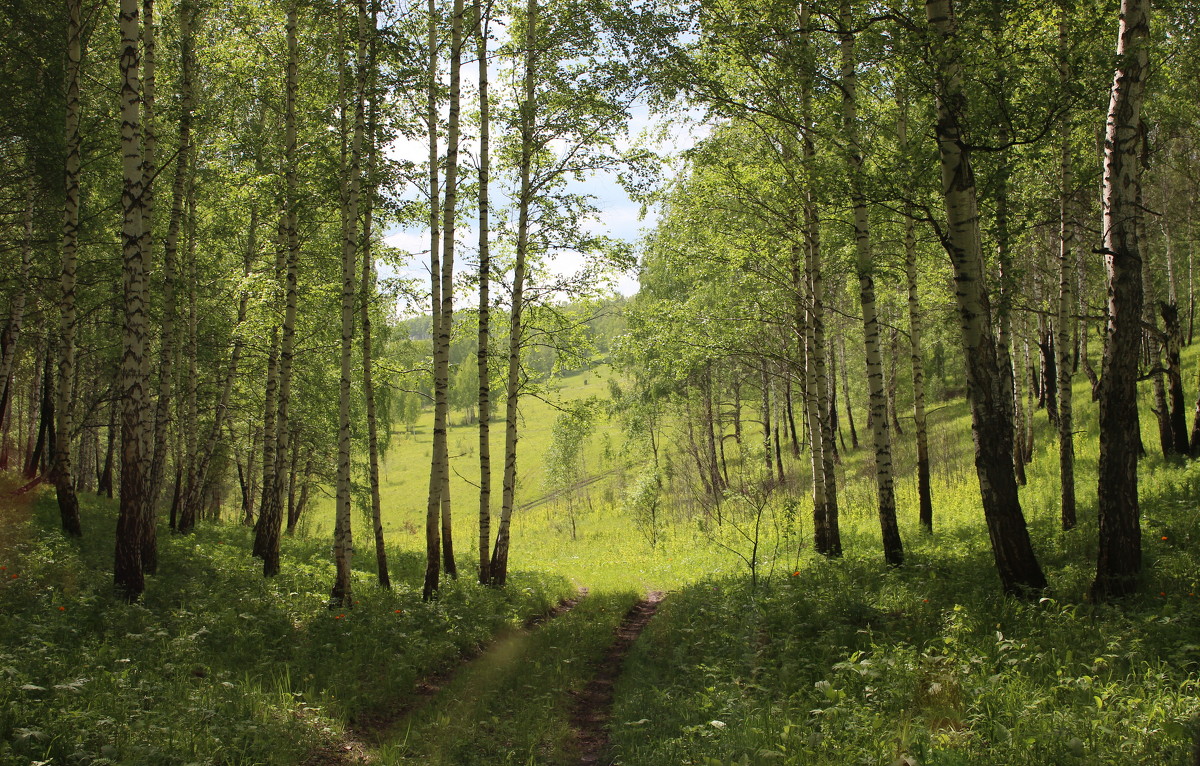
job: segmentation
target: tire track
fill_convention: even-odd
[[[621,674],[628,651],[652,618],[664,596],[663,591],[653,591],[629,609],[616,631],[615,639],[599,664],[595,675],[583,691],[578,693],[571,718],[580,753],[580,766],[596,766],[609,763],[609,752],[610,739],[608,727],[611,720],[614,686],[616,680]]]

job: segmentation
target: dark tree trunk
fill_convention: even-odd
[[[1166,340],[1165,348],[1166,352],[1168,393],[1169,397],[1169,419],[1175,453],[1182,454],[1189,454],[1189,434],[1186,421],[1185,404],[1185,397],[1182,380],[1181,354],[1182,338],[1178,308],[1173,303],[1160,303],[1160,313],[1163,318]]]

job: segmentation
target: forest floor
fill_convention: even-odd
[[[534,625],[505,631],[477,656],[465,660],[458,668],[422,684],[417,698],[402,709],[354,726],[355,738],[326,749],[306,763],[312,766],[331,764],[367,764],[566,763],[598,764],[610,762],[608,729],[612,715],[614,684],[623,671],[626,654],[653,617],[665,594],[655,590],[629,605],[630,594],[591,595],[583,588],[580,597],[566,601]]]
[[[637,515],[619,484],[638,480],[635,468],[582,488],[595,502],[560,497],[514,517],[510,580],[506,589],[480,587],[470,576],[443,581],[437,600],[420,600],[424,558],[406,529],[409,507],[393,502],[388,550],[393,589],[375,588],[374,559],[357,557],[352,608],[328,609],[333,571],[325,536],[285,538],[282,574],[266,580],[249,552],[253,531],[236,523],[203,523],[188,537],[159,532],[159,568],[139,605],[126,605],[112,593],[111,571],[117,503],[83,494],[84,538],[63,537],[51,487],[0,501],[0,766],[28,766],[32,763],[152,766],[354,763],[444,766],[566,766],[584,763],[806,766],[913,763],[929,766],[1182,766],[1192,763],[1200,710],[1200,461],[1147,454],[1139,467],[1144,567],[1140,590],[1118,604],[1093,604],[1085,598],[1096,561],[1096,409],[1077,386],[1079,527],[1065,533],[1060,526],[1057,445],[1043,413],[1037,412],[1037,443],[1020,498],[1049,588],[1035,601],[1002,596],[981,516],[966,406],[949,402],[931,415],[935,532],[928,536],[917,524],[911,445],[899,441],[896,452],[905,566],[893,569],[882,561],[868,449],[846,451],[841,468],[843,559],[830,561],[811,551],[803,460],[787,463],[795,484],[768,487],[736,483],[714,512],[677,489],[655,518]],[[459,502],[460,572],[473,570],[470,503]],[[389,456],[394,484],[415,483],[396,451]],[[1153,417],[1143,407],[1144,440],[1151,445]],[[670,592],[657,606],[646,593]],[[572,605],[585,582],[591,592]]]
[[[448,704],[441,697],[443,689],[454,688],[475,695],[482,693],[480,687],[492,673],[488,669],[504,665],[522,654],[520,645],[529,640],[529,634],[540,626],[571,611],[590,591],[582,586],[575,596],[563,599],[548,611],[530,616],[520,627],[503,627],[490,642],[462,656],[459,663],[442,669],[416,682],[412,696],[399,705],[366,710],[356,716],[339,739],[323,744],[304,760],[304,766],[330,766],[377,763],[375,752],[409,718],[428,705]]]

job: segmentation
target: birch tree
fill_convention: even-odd
[[[1099,396],[1100,447],[1098,492],[1099,552],[1096,576],[1091,588],[1091,596],[1100,601],[1122,596],[1134,590],[1141,567],[1140,519],[1137,470],[1139,435],[1136,384],[1142,308],[1142,252],[1138,237],[1140,172],[1139,147],[1142,140],[1140,118],[1149,58],[1149,0],[1122,0],[1119,21],[1116,69],[1114,73],[1104,139],[1103,222],[1103,246],[1108,294],[1108,315]]]
[[[65,148],[65,195],[62,231],[60,284],[59,355],[56,405],[57,435],[52,471],[63,529],[69,535],[76,537],[82,536],[79,506],[73,482],[70,450],[73,427],[72,416],[72,385],[75,379],[76,267],[79,238],[80,203],[80,90],[79,86],[81,53],[82,17],[81,0],[69,0],[67,6]]]
[[[858,138],[858,113],[854,21],[849,0],[841,0],[839,17],[839,32],[841,55],[841,86],[843,97],[843,128],[846,144],[856,252],[856,268],[860,284],[860,304],[863,314],[866,367],[869,394],[870,418],[875,456],[875,475],[878,498],[878,506],[885,560],[891,567],[903,564],[903,548],[896,518],[894,484],[887,402],[881,356],[880,325],[876,303],[873,260],[867,203],[863,187],[863,151]]]
[[[121,204],[123,215],[122,242],[124,317],[120,387],[122,396],[120,501],[116,538],[114,577],[117,590],[128,601],[137,601],[144,589],[144,567],[148,505],[146,501],[147,462],[152,451],[144,417],[148,407],[146,283],[143,182],[140,103],[141,93],[139,44],[141,37],[137,0],[120,0],[121,137],[123,188]]]
[[[1013,465],[1012,440],[996,436],[1013,432],[1009,395],[1003,386],[984,275],[974,174],[961,132],[968,121],[966,96],[963,89],[957,25],[951,0],[927,0],[926,15],[934,46],[934,73],[937,101],[936,131],[947,225],[942,238],[953,268],[960,334],[962,339],[975,452],[975,464],[989,537],[1002,586],[1006,593],[1020,595],[1043,589],[1047,583],[1034,553],[1020,505]]]

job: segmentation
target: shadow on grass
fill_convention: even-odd
[[[909,540],[906,566],[893,571],[877,556],[852,555],[836,562],[809,558],[796,575],[777,576],[756,590],[743,578],[725,577],[685,587],[670,598],[631,655],[629,669],[618,688],[614,740],[621,764],[768,761],[815,764],[892,763],[908,756],[923,764],[1185,764],[1192,747],[1192,721],[1200,711],[1200,653],[1194,638],[1200,634],[1200,517],[1194,510],[1200,476],[1199,464],[1148,476],[1143,487],[1145,571],[1142,590],[1118,605],[1093,605],[1082,600],[1094,569],[1094,522],[1063,534],[1048,513],[1030,528],[1052,586],[1043,598],[1021,601],[1002,596],[983,526]],[[864,550],[867,540],[850,540],[847,550]]]
[[[182,763],[206,758],[224,762],[292,763],[318,742],[335,736],[343,721],[411,698],[417,680],[455,664],[501,630],[549,609],[574,589],[564,578],[515,572],[506,590],[483,588],[468,580],[444,583],[439,600],[425,604],[420,598],[421,556],[389,550],[394,589],[377,588],[373,572],[355,571],[353,609],[329,610],[326,603],[333,578],[330,545],[321,541],[285,538],[281,575],[263,579],[260,562],[249,555],[253,530],[233,525],[200,525],[193,535],[178,536],[159,526],[159,574],[147,578],[145,597],[136,605],[125,604],[113,593],[111,572],[116,511],[113,501],[84,496],[84,539],[68,540],[57,531],[57,508],[52,494],[42,492],[35,503],[30,536],[1,565],[16,576],[0,590],[0,666],[11,666],[13,684],[0,690],[0,762],[10,755],[34,760],[104,758],[123,763]]]

